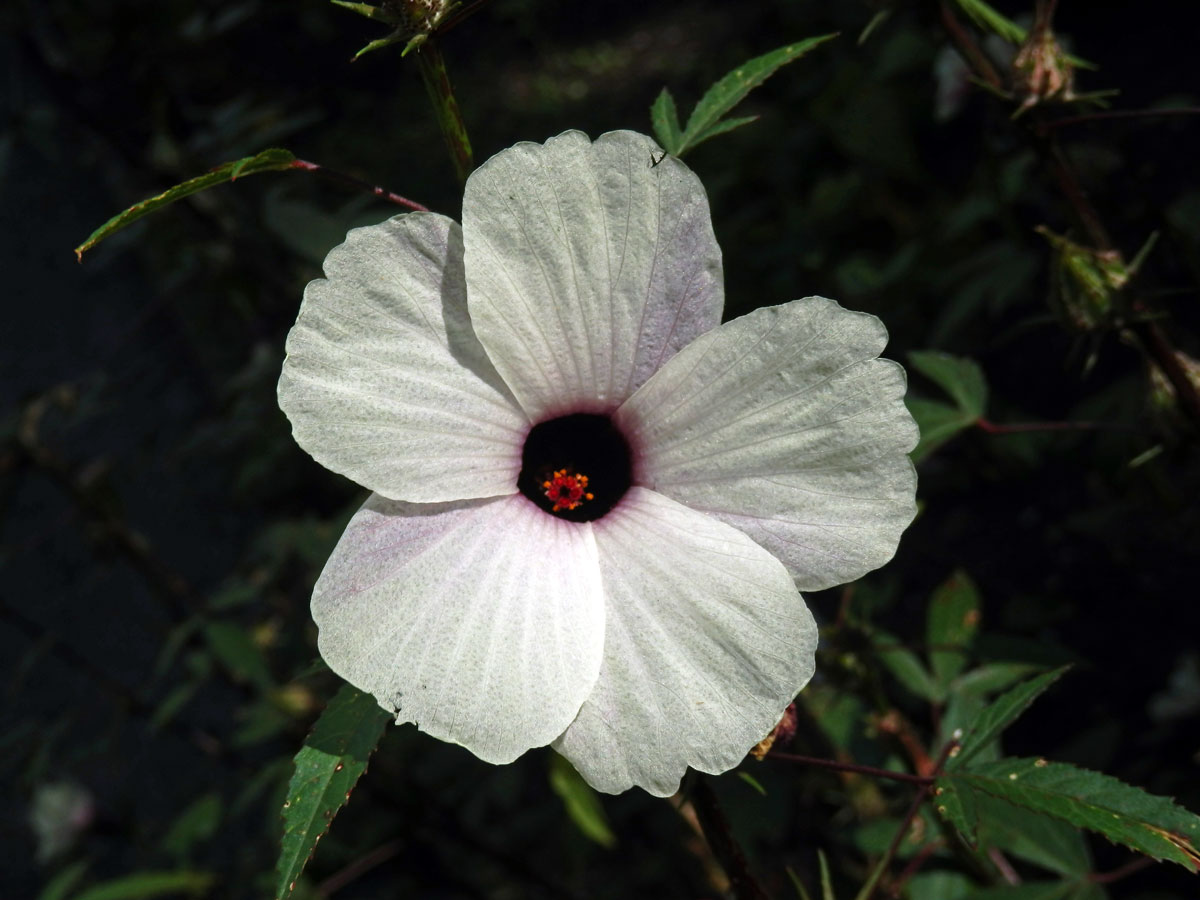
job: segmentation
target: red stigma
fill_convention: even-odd
[[[546,497],[555,504],[551,512],[558,512],[564,510],[574,510],[587,500],[592,500],[595,496],[587,491],[588,479],[586,475],[571,473],[566,468],[554,472],[552,478],[543,482],[542,486]]]

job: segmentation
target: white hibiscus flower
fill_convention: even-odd
[[[569,131],[541,145],[522,143],[490,159],[466,183],[462,226],[439,214],[411,213],[354,232],[325,259],[325,279],[311,282],[289,341],[278,395],[300,445],[324,465],[374,492],[350,523],[316,584],[312,601],[321,653],[332,669],[405,721],[496,764],[512,761],[530,748],[551,744],[598,790],[617,793],[637,784],[656,796],[674,793],[687,766],[715,774],[737,765],[813,675],[817,629],[799,593],[843,583],[887,562],[914,514],[915,472],[907,456],[918,433],[902,402],[906,379],[900,365],[877,358],[887,338],[880,320],[814,297],[758,310],[722,326],[722,268],[704,190],[694,174],[642,135],[615,131],[596,140]]]

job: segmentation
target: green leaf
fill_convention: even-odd
[[[221,822],[222,803],[220,795],[214,791],[201,796],[187,807],[173,822],[161,841],[161,847],[178,862],[183,862],[196,844],[209,840],[216,834]]]
[[[397,16],[391,13],[385,8],[372,6],[368,4],[349,0],[330,0],[334,4],[358,13],[370,19],[394,25],[399,24],[400,20]]]
[[[978,418],[957,408],[941,402],[929,400],[910,394],[905,397],[904,402],[917,423],[920,434],[920,441],[911,454],[913,462],[920,462],[937,448],[959,432],[974,425]]]
[[[986,381],[979,365],[970,359],[935,351],[913,351],[907,355],[911,365],[942,388],[955,402],[962,414],[973,416],[972,421],[979,420],[985,413],[988,393]]]
[[[1063,666],[1022,683],[999,697],[978,716],[963,739],[961,748],[947,763],[947,770],[961,769],[978,753],[999,737],[1002,732],[1030,707],[1033,701],[1046,690],[1066,672],[1069,666]]]
[[[220,184],[233,181],[240,177],[267,171],[285,171],[294,167],[296,158],[289,150],[273,148],[262,151],[256,155],[225,163],[205,174],[193,178],[132,206],[106,222],[98,228],[81,244],[74,251],[78,259],[82,260],[82,254],[106,238],[152,212],[178,200]]]
[[[220,663],[237,682],[249,683],[263,692],[269,691],[274,683],[265,657],[260,647],[256,645],[245,627],[231,622],[212,622],[204,626],[204,634],[209,646]]]
[[[294,889],[296,881],[314,852],[317,841],[327,830],[335,814],[346,801],[352,789],[365,769],[390,717],[371,696],[345,684],[330,702],[295,758],[295,766],[282,811],[284,826],[277,868],[276,898],[288,897]]]
[[[933,702],[941,702],[944,698],[944,691],[937,681],[928,671],[916,653],[908,649],[894,637],[885,632],[876,630],[874,634],[876,655],[880,661],[902,685],[918,697]]]
[[[1077,828],[1065,822],[978,792],[975,797],[979,822],[979,838],[982,844],[996,847],[1019,858],[1059,875],[1077,880],[1083,879],[1091,872],[1092,861],[1083,833]]]
[[[982,0],[957,0],[960,7],[979,27],[992,31],[1011,43],[1019,44],[1025,41],[1027,31],[994,9]]]
[[[795,891],[799,900],[812,900],[810,895],[797,874],[790,866],[786,866],[785,871],[793,888]]]
[[[980,613],[980,600],[977,590],[965,572],[957,571],[933,593],[927,615],[927,639],[929,659],[933,674],[944,694],[951,683],[966,667],[967,651],[978,629]]]
[[[653,130],[660,145],[670,154],[677,155],[681,146],[682,134],[675,102],[668,89],[664,87],[651,107],[651,118]]]
[[[942,782],[946,779],[938,779],[934,786],[934,805],[938,814],[956,828],[972,846],[976,845],[978,838],[977,834],[979,825],[977,798],[973,790],[968,787],[961,789],[952,784]]]
[[[831,874],[827,858],[824,852],[820,849],[817,851],[820,875],[820,880],[822,891],[822,900],[836,900],[832,884]]]
[[[1175,862],[1194,872],[1200,871],[1200,818],[1167,798],[1153,795],[1110,776],[1061,763],[1052,763],[1042,759],[1004,759],[963,770],[948,772],[937,780],[937,787],[943,789],[940,799],[965,787],[1097,832],[1112,840],[1156,859]]]
[[[922,900],[964,900],[969,897],[974,900],[975,896],[973,883],[964,873],[947,870],[936,870],[918,873],[910,880],[907,895]]]
[[[37,896],[37,900],[64,900],[86,873],[88,866],[88,862],[80,860],[67,866],[52,877]]]
[[[761,796],[766,797],[767,793],[766,789],[762,786],[760,782],[747,772],[739,771],[737,776],[753,789],[757,793]]]
[[[616,844],[616,838],[609,825],[601,802],[595,791],[588,785],[568,761],[557,753],[552,753],[550,765],[550,785],[563,802],[568,816],[585,836],[603,847],[610,848]]]
[[[693,142],[693,146],[707,140],[712,137],[728,132],[740,127],[757,121],[762,116],[756,115],[742,117],[722,120],[695,138]]]
[[[214,881],[214,876],[207,872],[181,870],[162,872],[144,872],[118,878],[95,886],[75,896],[72,900],[136,900],[181,894],[200,895],[206,892]]]
[[[725,128],[717,128],[722,117],[729,112],[753,90],[784,65],[799,59],[821,44],[834,38],[837,34],[829,34],[791,44],[752,59],[725,75],[706,92],[692,112],[674,155],[680,156],[703,141],[733,127],[745,124],[744,120]]]
[[[974,695],[981,695],[1003,690],[1041,670],[1042,667],[1032,663],[1016,662],[997,662],[984,664],[963,674],[954,681],[951,688],[952,692]]]

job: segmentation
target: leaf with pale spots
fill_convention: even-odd
[[[960,769],[998,738],[1001,733],[1031,706],[1034,701],[1066,672],[1069,666],[1064,666],[1023,682],[999,697],[976,717],[962,742],[961,750],[947,762],[947,770]]]
[[[681,128],[673,98],[666,89],[661,92],[651,109],[652,123],[656,136],[663,148],[673,155],[679,157],[702,142],[756,120],[757,116],[722,119],[753,90],[783,66],[801,58],[817,46],[837,36],[830,34],[812,38],[782,47],[742,64],[712,85],[693,110],[685,128]]]
[[[224,163],[206,173],[174,186],[159,194],[137,203],[105,222],[73,251],[81,262],[82,254],[106,238],[152,212],[175,201],[223,183],[235,181],[240,177],[267,171],[284,171],[296,167],[296,158],[290,151],[278,148],[271,148],[249,157]]]
[[[982,817],[975,817],[978,795],[987,795],[1100,834],[1155,859],[1175,862],[1194,872],[1200,871],[1200,818],[1167,798],[1153,795],[1110,776],[1064,764],[1038,759],[1008,758],[946,773],[937,779],[935,789],[937,810],[971,840]]]
[[[285,898],[291,894],[320,837],[327,831],[334,815],[347,800],[356,782],[364,771],[390,717],[370,696],[346,684],[329,703],[295,758],[295,767],[282,811],[284,827],[277,867],[276,898]]]

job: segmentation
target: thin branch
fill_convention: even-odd
[[[443,57],[434,39],[430,36],[416,51],[420,72],[460,183],[464,183],[474,168],[472,150],[467,131],[451,85]]]
[[[898,900],[902,893],[905,886],[912,877],[916,875],[937,850],[945,846],[944,841],[939,839],[927,842],[914,856],[894,881],[889,890],[890,895]]]
[[[985,81],[993,90],[1003,91],[1004,87],[1002,79],[986,54],[968,31],[954,15],[947,0],[942,0],[940,7],[943,25],[955,46],[977,75]]]
[[[743,852],[733,836],[728,823],[711,788],[703,776],[697,773],[692,785],[689,796],[706,840],[729,877],[731,889],[737,900],[767,900],[767,896],[750,872]]]
[[[1100,423],[1084,421],[1062,421],[1019,423],[994,423],[985,418],[981,418],[976,421],[975,425],[982,430],[991,434],[1003,434],[1054,431],[1077,430],[1136,430],[1132,426],[1112,423]]]
[[[1115,869],[1105,873],[1093,873],[1088,876],[1089,881],[1099,884],[1109,884],[1123,879],[1155,864],[1156,860],[1150,857],[1143,856],[1135,859]]]
[[[358,178],[320,165],[309,161],[298,159],[291,163],[291,168],[312,172],[342,184],[366,191],[389,202],[417,211],[429,211],[427,207],[391,191]]]
[[[1120,254],[1101,218],[1089,199],[1074,171],[1069,158],[1047,126],[1031,123],[1023,129],[1030,143],[1057,183],[1060,192],[1087,234],[1092,250]],[[1140,338],[1146,351],[1166,376],[1175,390],[1181,407],[1195,424],[1200,425],[1200,393],[1192,383],[1166,333],[1154,322],[1131,322],[1127,328]],[[957,19],[946,0],[941,0],[940,5],[943,24],[950,38],[975,75],[1001,94],[1004,86],[998,74],[973,36]],[[1040,9],[1053,13],[1053,4]]]
[[[767,754],[767,759],[774,759],[838,771],[864,775],[900,782],[925,786],[931,785],[935,780],[933,776],[917,775],[887,770],[869,766],[776,751],[772,751]]]
[[[923,784],[917,792],[883,856],[873,871],[871,877],[859,893],[856,900],[870,900],[884,872],[894,857],[904,837],[908,832],[922,805],[932,794],[932,779],[940,774],[947,760],[961,745],[962,731],[958,730],[944,746],[932,766],[930,783]]]
[[[403,848],[405,843],[403,839],[394,839],[361,856],[319,883],[316,888],[316,894],[321,897],[327,897],[356,880],[368,872],[398,855]]]

